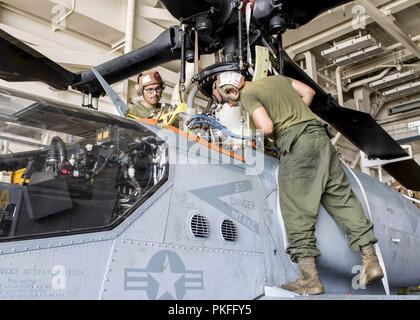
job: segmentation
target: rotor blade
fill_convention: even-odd
[[[201,12],[208,11],[211,6],[209,3],[204,0],[196,0],[192,1],[188,0],[160,0],[165,6],[168,11],[177,19],[186,18],[190,17]]]
[[[181,55],[180,47],[178,42],[180,33],[178,27],[171,27],[165,31],[151,43],[143,47],[121,56],[96,67],[95,68],[110,85],[131,77],[141,72],[162,64],[175,60],[180,59]],[[73,88],[79,91],[96,95],[100,95],[104,92],[102,87],[92,70],[81,73],[81,81],[73,85]]]
[[[285,75],[289,77],[303,82],[309,85],[317,92],[311,107],[313,112],[332,126],[356,146],[371,158],[378,158],[383,160],[387,160],[401,158],[409,156],[407,152],[367,113],[362,112],[342,107],[338,105],[337,101],[328,94],[301,69],[296,64],[286,53],[283,53],[285,70]],[[412,190],[420,191],[420,167],[413,159],[384,165],[383,168],[387,172],[403,185]]]
[[[92,68],[92,71],[95,75],[106,93],[109,97],[116,108],[121,117],[127,116],[126,115],[128,111],[128,107],[126,104],[111,87],[105,80],[98,71],[94,68]]]
[[[40,81],[45,83],[58,90],[64,90],[77,81],[78,75],[71,72],[65,69],[30,47],[2,30],[0,30],[0,78],[6,81],[16,82],[23,81]]]
[[[286,12],[293,20],[301,26],[305,24],[323,12],[330,9],[352,1],[350,0],[325,0],[312,2],[309,6],[307,0],[286,0],[281,3],[283,3],[282,11]],[[218,8],[223,7],[225,0],[196,0],[192,1],[184,0],[161,0],[169,12],[177,19],[188,18],[201,12],[208,11],[213,6]],[[272,5],[272,0],[255,0],[255,5],[267,7]]]
[[[405,160],[388,164],[383,165],[382,167],[387,173],[393,177],[400,183],[407,188],[414,191],[420,191],[420,175],[419,166],[414,159]]]
[[[351,2],[351,0],[330,0],[314,1],[308,6],[308,1],[304,0],[286,0],[283,9],[299,26],[301,26],[309,22],[317,16],[326,11],[335,7],[342,5],[346,3]]]

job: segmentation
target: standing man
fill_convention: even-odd
[[[279,180],[281,209],[289,242],[287,251],[292,261],[299,264],[301,275],[295,282],[282,285],[283,289],[300,294],[323,294],[325,290],[319,278],[315,262],[320,253],[316,245],[315,228],[320,203],[322,203],[329,213],[348,235],[348,244],[353,251],[361,251],[363,269],[359,283],[363,285],[383,279],[383,272],[378,261],[373,244],[377,242],[373,230],[373,225],[366,217],[359,201],[354,193],[342,167],[339,157],[328,136],[324,125],[319,121],[309,108],[315,95],[314,90],[300,81],[282,76],[271,76],[255,82],[244,82],[241,74],[230,72],[220,74],[214,86],[214,98],[233,102],[240,97],[242,105],[252,117],[256,128],[262,130],[266,136],[274,136],[277,146],[281,151]]]
[[[154,71],[143,74],[139,74],[137,81],[138,83],[137,90],[139,96],[143,96],[143,99],[135,105],[131,104],[129,106],[128,114],[140,118],[153,118],[159,115],[163,106],[160,102],[165,85],[160,75],[157,71]]]

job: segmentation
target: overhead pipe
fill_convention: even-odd
[[[384,69],[381,73],[375,76],[368,78],[363,79],[353,83],[343,88],[344,93],[345,92],[349,92],[352,89],[357,87],[362,86],[371,82],[376,81],[381,79],[390,72],[393,68],[391,67]]]
[[[127,0],[127,14],[126,31],[125,44],[125,48],[124,52],[127,53],[131,52],[133,49],[134,32],[135,14],[136,4],[136,0]]]
[[[127,0],[126,26],[126,29],[124,45],[124,53],[126,54],[130,53],[133,49],[134,35],[135,18],[136,2],[135,0]],[[130,81],[126,80],[123,85],[123,94],[125,99],[128,104],[129,101],[129,82]]]

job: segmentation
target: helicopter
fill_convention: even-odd
[[[161,0],[180,25],[169,28],[150,44],[82,73],[70,72],[0,29],[0,78],[7,81],[40,81],[58,90],[66,90],[71,87],[92,99],[108,93],[122,116],[127,108],[111,90],[110,85],[158,65],[175,60],[181,60],[179,88],[181,98],[186,93],[188,85],[187,63],[196,62],[201,54],[217,54],[218,62],[193,75],[194,88],[187,103],[183,102],[161,120],[130,119],[42,99],[0,87],[1,129],[15,136],[5,138],[19,143],[18,137],[38,137],[40,142],[33,142],[31,150],[0,156],[0,170],[21,174],[9,183],[1,183],[0,260],[1,298],[16,299],[254,299],[296,297],[293,293],[280,289],[279,285],[295,278],[299,270],[286,256],[287,239],[278,201],[278,159],[253,146],[258,140],[245,142],[240,129],[230,123],[220,124],[224,109],[209,102],[211,112],[187,116],[198,90],[211,100],[213,83],[220,72],[239,71],[249,78],[277,74],[292,77],[310,85],[317,93],[310,109],[373,159],[389,160],[382,168],[409,189],[420,190],[420,168],[407,152],[382,129],[369,114],[342,107],[296,65],[282,47],[282,33],[305,24],[323,12],[349,1],[327,1],[307,7],[303,1],[271,0],[203,0],[191,2]],[[382,282],[364,287],[358,286],[359,257],[347,248],[345,235],[321,205],[319,212],[316,235],[322,255],[319,260],[320,276],[328,294],[383,295],[395,293],[398,288],[418,284],[420,255],[416,249],[420,244],[419,209],[410,201],[375,179],[346,167],[346,173],[367,215],[373,221],[379,243],[378,252],[385,276]],[[185,120],[184,129],[171,126],[176,115]]]

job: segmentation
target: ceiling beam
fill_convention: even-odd
[[[336,39],[351,32],[355,31],[353,21],[354,16],[352,13],[352,9],[355,3],[351,3],[341,7],[312,21],[298,29],[289,31],[284,34],[284,46],[289,55],[293,56],[304,52]],[[379,9],[394,14],[420,3],[420,0],[395,0],[390,2],[376,1],[376,3],[385,3],[378,6]],[[375,21],[371,17],[367,17],[366,22],[365,20],[367,26]]]
[[[15,7],[11,6],[0,1],[0,22],[11,30],[11,34],[17,30],[33,35],[37,38],[41,38],[47,41],[55,43],[57,47],[72,48],[72,49],[76,48],[87,51],[94,50],[98,51],[98,47],[102,51],[109,52],[109,47],[103,42],[91,37],[82,34],[69,28],[62,32],[52,32],[52,26],[51,22],[45,18]],[[20,39],[18,34],[16,37]],[[31,43],[30,39],[27,43]]]
[[[354,0],[358,3],[365,7],[366,10],[370,17],[377,23],[396,40],[401,43],[404,47],[408,49],[420,60],[420,50],[416,43],[403,31],[396,20],[389,11],[384,13],[382,10],[380,10],[368,0]]]
[[[165,9],[150,7],[151,6],[140,5],[137,10],[137,14],[142,17],[146,19],[153,20],[157,20],[168,21],[175,24],[179,24],[179,21],[175,18]]]
[[[94,0],[84,1],[78,0],[75,12],[77,18],[77,14],[82,18],[88,18],[92,20],[91,23],[99,23],[112,28],[124,34],[126,30],[126,23],[127,1],[121,0],[114,2],[105,2],[102,0]],[[135,22],[134,36],[138,39],[143,41],[149,43],[156,39],[165,29],[149,21],[142,16],[143,11],[147,6],[143,5],[141,6],[137,6],[135,16]],[[62,5],[68,9],[71,8],[70,4],[62,0],[49,0],[53,3]],[[156,9],[162,17],[166,17],[169,13],[166,9],[166,14],[160,9],[149,7],[151,10]],[[152,5],[156,5],[158,1],[146,1],[146,4]],[[73,26],[68,20],[68,27],[72,28]],[[78,26],[76,24],[74,28],[76,31]],[[101,8],[101,10],[96,10],[96,8]],[[115,17],[112,19],[109,17]]]
[[[85,1],[81,0],[76,0],[76,4],[74,12],[65,20],[66,24],[66,28],[62,30],[54,32],[53,35],[64,35],[70,33],[77,33],[82,36],[110,45],[124,37],[126,30],[126,22],[127,4],[125,0],[116,0],[112,1],[94,0]],[[1,0],[0,5],[11,11],[13,10],[33,19],[41,20],[52,29],[52,21],[57,14],[52,13],[55,6],[61,6],[67,11],[71,9],[71,2],[63,0],[44,0],[39,2],[34,10],[33,3],[25,0]],[[135,41],[140,41],[143,43],[149,43],[156,39],[165,29],[162,27],[140,16],[141,13],[137,7],[135,18],[135,26],[134,35]],[[8,24],[13,25],[13,23]]]
[[[413,58],[414,56],[409,49],[404,49],[396,51],[391,51],[384,55],[378,58],[364,62],[359,63],[351,66],[343,71],[343,79],[355,78],[359,78],[368,74],[372,73],[377,72],[383,69],[397,64],[401,62],[403,63],[408,60]]]

